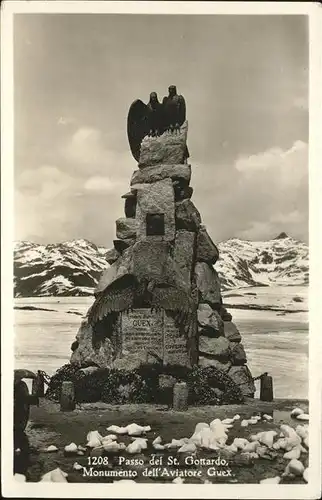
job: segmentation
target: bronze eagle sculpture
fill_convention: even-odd
[[[176,86],[172,85],[168,89],[169,95],[164,97],[162,103],[164,111],[165,121],[166,125],[166,129],[174,130],[179,128],[184,122],[186,118],[186,109],[185,100],[183,96],[177,94]]]
[[[144,104],[140,99],[135,100],[130,107],[127,120],[127,130],[130,147],[132,154],[136,161],[139,161],[140,151],[142,140],[147,136],[157,136],[161,135],[168,130],[172,132],[178,129],[184,122],[186,118],[186,107],[184,97],[177,94],[176,86],[172,85],[169,88],[169,95],[163,98],[162,104],[160,103],[156,92],[151,92],[148,104]]]

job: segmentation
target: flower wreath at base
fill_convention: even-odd
[[[137,403],[152,403],[157,404],[162,402],[162,392],[167,391],[160,387],[159,380],[160,375],[168,375],[178,381],[183,381],[187,383],[189,390],[188,402],[192,405],[213,405],[242,403],[244,399],[240,388],[229,375],[214,367],[200,367],[196,366],[189,368],[178,365],[144,364],[133,370],[99,368],[94,372],[87,374],[74,365],[66,364],[59,369],[51,378],[49,386],[46,392],[46,397],[56,401],[60,401],[61,386],[64,381],[70,381],[74,382],[76,402],[94,402],[101,401],[112,404]],[[171,395],[173,389],[170,387]]]

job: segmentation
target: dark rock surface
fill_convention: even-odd
[[[228,372],[228,375],[232,378],[235,383],[239,385],[244,395],[252,397],[255,392],[255,387],[250,370],[246,365],[241,366],[232,366]]]
[[[184,163],[185,159],[187,138],[188,124],[186,121],[180,128],[179,130],[171,132],[166,131],[160,136],[147,136],[142,140],[139,162],[139,167],[142,168],[150,166],[163,164],[174,165]]]
[[[111,265],[119,258],[121,254],[114,248],[108,250],[105,256],[107,262]]]
[[[241,340],[241,336],[239,331],[234,323],[230,321],[224,321],[224,334],[227,339],[232,342],[240,342]]]
[[[207,303],[216,309],[219,309],[221,304],[221,296],[220,283],[218,275],[216,271],[209,265],[205,262],[197,262],[195,268],[195,273],[196,285],[199,291],[201,301]]]
[[[215,338],[211,338],[204,336],[200,336],[199,341],[199,352],[201,355],[205,355],[211,356],[221,361],[228,361],[230,356],[230,343],[226,338],[222,337]]]
[[[245,350],[243,346],[240,342],[230,342],[230,347],[231,353],[230,357],[233,364],[237,366],[246,364],[247,360],[246,354]]]
[[[201,222],[201,217],[199,212],[193,203],[189,198],[184,200],[176,203],[175,207],[176,229],[178,230],[183,229],[189,231],[197,232],[200,226]]]
[[[205,227],[201,227],[198,232],[197,243],[197,253],[196,257],[197,261],[201,261],[206,262],[210,264],[215,264],[219,257],[219,252],[217,246],[213,242],[208,233]]]
[[[132,218],[120,218],[116,220],[116,237],[119,239],[126,240],[136,238],[137,227],[137,223],[136,219]]]
[[[198,314],[198,325],[202,328],[199,328],[199,334],[202,335],[210,336],[214,337],[223,335],[224,331],[224,324],[220,316],[217,311],[212,309],[209,304],[200,303],[198,307],[197,316]]]
[[[191,177],[191,166],[187,164],[181,164],[173,165],[163,164],[165,165],[160,165],[148,167],[144,169],[134,171],[131,181],[131,186],[144,183],[151,183],[156,182],[162,180],[166,178],[170,178],[174,180],[181,179],[186,180],[189,184]]]

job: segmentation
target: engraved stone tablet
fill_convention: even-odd
[[[153,360],[165,364],[177,364],[187,366],[191,365],[191,358],[189,345],[191,345],[191,338],[187,342],[187,337],[182,328],[182,330],[176,326],[174,319],[163,310],[157,311],[152,311],[148,308],[139,308],[131,311],[122,313],[121,328],[122,347],[120,355],[124,359],[129,355],[129,360],[134,357],[138,357],[138,363],[153,362]]]
[[[162,312],[158,312],[152,311],[148,308],[140,308],[127,313],[122,313],[122,352],[123,354],[127,352],[131,353],[138,352],[146,353],[150,352],[156,355],[162,359],[163,341],[163,317]]]
[[[164,314],[164,337],[163,358],[164,364],[177,364],[186,366],[190,366],[190,357],[188,351],[186,334],[185,336],[184,331],[180,332],[180,329],[175,325],[175,321],[172,317],[165,313]]]

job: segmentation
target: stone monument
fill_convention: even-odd
[[[219,257],[219,252],[202,222],[200,214],[191,199],[193,190],[190,186],[191,166],[187,162],[188,155],[187,140],[188,125],[183,97],[176,94],[172,85],[169,89],[169,97],[160,104],[155,93],[151,93],[150,108],[137,100],[131,106],[128,119],[128,134],[131,150],[138,163],[138,168],[132,175],[129,191],[123,195],[125,216],[116,220],[116,236],[113,249],[107,252],[106,258],[111,267],[103,272],[95,293],[95,300],[81,325],[72,348],[71,364],[81,367],[96,366],[102,368],[115,368],[132,370],[142,363],[204,367],[213,366],[229,375],[246,396],[254,396],[255,389],[238,329],[232,321],[232,317],[223,306],[219,277],[214,267]],[[157,106],[157,116],[153,110],[153,101]],[[149,122],[151,114],[153,126]]]

